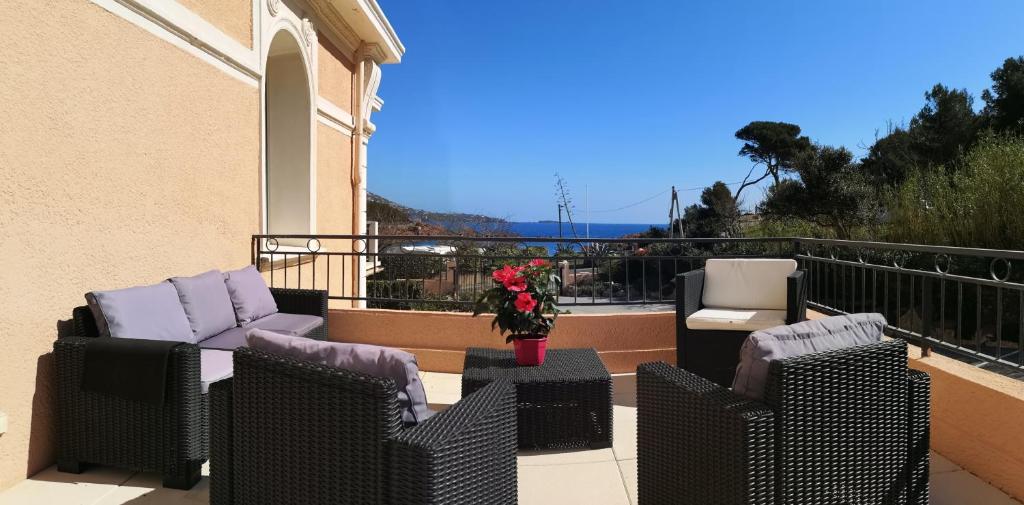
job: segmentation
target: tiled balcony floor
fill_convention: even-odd
[[[522,452],[519,456],[519,504],[524,505],[555,505],[576,504],[599,505],[636,505],[635,377],[631,375],[615,376],[614,443],[612,448],[592,451],[550,452]],[[160,477],[155,474],[129,472],[106,468],[91,469],[80,475],[62,474],[52,467],[0,494],[0,505],[28,504],[107,505],[121,504],[150,505],[208,503],[208,477],[188,492],[160,488]],[[933,451],[931,470],[931,503],[937,505],[1022,505]],[[460,394],[460,376],[453,374],[422,373],[428,397],[437,409],[458,401]]]

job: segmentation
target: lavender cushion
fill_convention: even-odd
[[[249,347],[270,353],[300,360],[392,379],[396,382],[403,421],[409,424],[423,422],[434,413],[427,408],[426,394],[418,373],[418,366],[414,355],[401,350],[373,345],[326,342],[303,338],[297,338],[257,329],[252,329],[246,334]]]
[[[732,388],[734,392],[753,399],[763,399],[770,361],[820,352],[863,345],[880,341],[886,324],[885,317],[875,312],[831,317],[775,327],[751,333],[741,347],[740,358]]]
[[[222,350],[200,349],[200,360],[201,364],[200,373],[201,394],[207,394],[210,384],[233,376],[233,351]]]
[[[245,324],[268,315],[278,312],[278,307],[263,277],[253,265],[241,269],[224,273],[224,281],[233,306],[237,322],[241,324]]]
[[[250,328],[240,327],[236,327],[197,343],[201,349],[214,349],[231,351],[237,348],[247,346],[246,339],[246,334]]]
[[[246,328],[270,331],[279,334],[294,336],[303,336],[323,325],[323,318],[319,316],[278,312],[256,320],[245,325]]]
[[[236,326],[235,313],[224,280],[223,274],[217,270],[210,271],[191,277],[174,277],[169,280],[177,291],[179,299],[184,310],[197,341],[202,341]]]
[[[129,338],[174,341],[196,343],[196,339],[174,287],[167,281],[155,285],[135,287],[109,291],[97,291],[86,294],[86,299],[92,311],[102,335],[119,338]]]

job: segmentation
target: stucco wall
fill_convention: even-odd
[[[366,343],[403,348],[416,354],[419,364],[423,370],[461,374],[465,348],[470,347],[506,348],[505,339],[490,329],[490,318],[483,316],[475,318],[466,313],[426,312],[371,309],[331,310],[329,317],[329,338],[334,341]],[[612,373],[633,373],[638,363],[661,360],[671,363],[675,363],[675,339],[674,312],[658,313],[600,314],[569,314],[560,316],[549,340],[549,348],[595,347],[605,364]]]
[[[1004,377],[934,353],[926,358],[920,358],[920,351],[915,348],[911,352],[911,367],[929,373],[932,381],[932,411],[931,448],[1020,501],[1024,499],[1024,393],[1024,382]]]
[[[0,330],[0,409],[9,415],[9,432],[0,436],[0,489],[51,464],[54,451],[52,342],[74,306],[83,304],[83,292],[160,281],[168,276],[241,266],[249,262],[249,235],[259,230],[259,92],[252,88],[87,1],[56,2],[28,22],[20,15],[0,16],[0,119],[0,247],[8,260],[0,272],[0,296],[4,315]],[[38,12],[38,1],[16,0],[4,12]]]
[[[346,56],[332,44],[324,33],[319,33],[318,38],[318,54],[319,94],[346,112],[352,113],[352,78],[354,66]]]
[[[181,4],[246,47],[252,47],[252,10],[253,4],[252,0],[176,0]]]

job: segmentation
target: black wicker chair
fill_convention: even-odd
[[[697,329],[691,329],[687,327],[686,319],[703,308],[704,269],[697,269],[676,276],[676,320],[677,366],[687,370],[723,386],[730,386],[738,364],[740,347],[752,330],[736,331]],[[785,324],[791,324],[806,320],[807,301],[804,270],[797,270],[787,277],[787,303]]]
[[[208,397],[200,392],[200,348],[195,344],[180,344],[172,350],[168,367],[167,391],[163,405],[159,406],[131,401],[81,389],[84,366],[85,348],[90,339],[99,336],[95,321],[89,308],[83,306],[73,310],[74,336],[60,338],[53,344],[57,371],[57,403],[58,471],[80,474],[85,464],[96,464],[142,471],[162,472],[165,488],[189,489],[199,481],[201,465],[208,459]],[[280,310],[324,317],[324,325],[306,336],[323,340],[327,334],[327,297],[325,291],[270,289]]]
[[[926,373],[908,370],[906,344],[897,340],[878,343],[797,357],[771,363],[764,402],[749,400],[690,372],[662,363],[649,363],[638,366],[637,404],[638,410],[638,496],[640,505],[731,504],[816,504],[928,504],[928,451],[930,380]]]
[[[517,441],[515,388],[505,380],[492,383],[415,427],[402,427],[395,381],[242,348],[234,352],[234,377],[211,385],[211,505],[366,504],[517,504]]]

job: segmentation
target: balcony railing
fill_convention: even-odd
[[[1024,260],[1024,251],[1013,251],[799,238],[643,239],[596,239],[578,240],[541,237],[385,236],[341,235],[253,235],[252,260],[266,274],[272,285],[326,290],[333,303],[379,308],[415,310],[469,310],[478,295],[493,285],[490,272],[506,263],[522,263],[541,256],[557,264],[562,281],[558,288],[560,306],[627,306],[675,303],[675,275],[702,267],[705,259],[715,257],[794,257],[808,274],[810,307],[826,313],[880,312],[889,320],[892,335],[911,340],[927,350],[933,347],[974,360],[1024,371],[1024,268],[1012,268]]]

